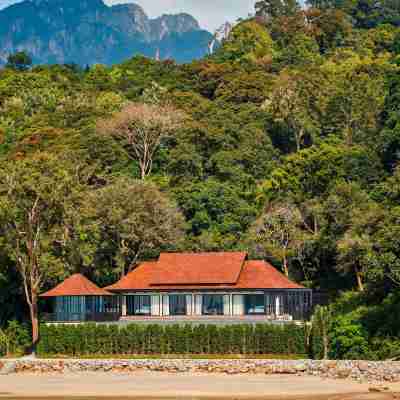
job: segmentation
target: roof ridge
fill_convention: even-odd
[[[160,255],[171,255],[169,254],[176,255],[215,255],[234,254],[244,254],[248,255],[248,251],[216,251],[210,252],[202,251],[198,252],[194,251],[187,251],[183,252],[161,252]]]
[[[74,273],[61,282],[56,286],[48,291],[40,295],[40,297],[49,297],[66,296],[105,295],[112,295],[103,288],[101,288],[93,282],[82,273]]]

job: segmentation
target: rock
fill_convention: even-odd
[[[17,372],[17,364],[18,363],[9,361],[3,364],[1,369],[0,370],[0,375],[6,375]]]
[[[132,360],[128,361],[108,360],[32,360],[20,359],[15,361],[9,360],[2,360],[0,366],[0,374],[33,372],[39,374],[50,373],[110,371],[116,373],[122,373],[140,371],[144,370],[174,373],[223,373],[231,375],[240,374],[296,374],[302,376],[315,376],[334,379],[352,379],[358,382],[369,383],[376,387],[381,387],[386,382],[393,382],[400,381],[400,362],[338,361],[318,360],[262,360],[252,361],[244,359],[232,360]]]
[[[229,369],[225,372],[228,373],[226,374],[233,375],[238,373],[238,371],[234,369]]]
[[[348,368],[342,368],[338,370],[337,369],[336,375],[337,373],[337,377],[341,379],[345,379],[349,377],[352,373],[353,372],[352,369]]]
[[[358,361],[358,369],[361,371],[368,371],[370,368],[370,364],[368,362],[364,361],[360,361],[359,363]]]
[[[307,370],[307,366],[304,364],[299,364],[295,366],[295,370],[298,372],[303,372]]]
[[[326,363],[325,363],[327,368],[329,369],[333,369],[337,368],[337,362],[332,360],[328,360],[330,361],[326,361]]]
[[[260,367],[255,367],[253,371],[251,371],[255,374],[262,374],[266,373],[266,368]]]
[[[370,392],[379,393],[384,391],[387,390],[382,387],[374,386],[373,387],[369,387],[368,391]]]
[[[265,374],[269,375],[274,373],[274,370],[272,366],[266,366],[265,369]]]

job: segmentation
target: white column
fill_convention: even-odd
[[[223,311],[224,315],[231,315],[230,304],[230,295],[228,294],[224,295],[223,296]]]
[[[189,294],[187,295],[186,296],[186,314],[188,315],[192,315],[192,296],[193,295]]]
[[[197,294],[196,296],[195,294],[195,314],[198,315],[202,315],[202,296],[201,294]]]
[[[162,309],[163,307],[162,313],[164,316],[168,316],[169,314],[169,295],[163,295],[162,298],[162,302],[163,304]]]
[[[126,316],[127,314],[127,297],[126,295],[122,295],[121,298],[121,312],[122,316]]]
[[[155,294],[151,295],[151,315],[154,316],[159,316],[160,314],[160,295],[158,294]]]
[[[277,296],[276,299],[275,304],[276,302],[275,307],[275,312],[276,316],[280,315],[280,296]]]
[[[233,297],[233,315],[238,315],[236,316],[244,315],[244,295],[236,294],[234,294]]]

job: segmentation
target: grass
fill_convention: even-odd
[[[77,356],[55,355],[47,355],[43,354],[38,357],[42,359],[116,359],[127,360],[148,359],[152,360],[175,359],[200,360],[236,360],[243,359],[266,360],[270,359],[289,360],[303,359],[308,358],[307,355],[289,354],[285,355],[279,354],[251,354],[247,355],[237,354],[170,354],[166,355],[158,354],[152,354],[148,355],[144,354],[130,355],[81,355]]]

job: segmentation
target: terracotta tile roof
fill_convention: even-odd
[[[159,262],[146,262],[141,264],[117,283],[106,288],[111,291],[127,291],[131,290],[135,291],[146,290],[174,290],[178,289],[182,290],[186,289],[190,290],[203,289],[299,289],[304,287],[291,281],[285,276],[268,263],[263,261],[245,261],[237,282],[230,284],[223,283],[219,284],[191,284],[179,285],[175,284],[165,285],[157,285],[153,284],[159,274],[158,270],[159,266]],[[217,264],[214,268],[220,268]]]
[[[143,262],[136,268],[132,271],[126,275],[120,280],[114,284],[107,287],[103,289],[112,291],[117,290],[130,290],[128,289],[137,290],[144,290],[149,288],[152,281],[154,272],[157,267],[157,262]]]
[[[163,253],[161,254],[155,271],[152,278],[151,285],[178,285],[203,284],[207,285],[212,284],[233,284],[237,282],[245,260],[248,254],[244,252],[220,252],[218,253]]]
[[[43,294],[39,297],[46,297],[69,296],[83,296],[94,295],[94,296],[103,295],[101,296],[111,295],[111,293],[105,290],[100,288],[85,277],[81,274],[74,274],[58,285],[54,288]]]
[[[247,261],[240,276],[237,287],[242,289],[246,288],[257,289],[295,289],[304,288],[304,287],[292,281],[270,264],[264,261]]]

